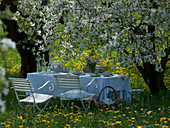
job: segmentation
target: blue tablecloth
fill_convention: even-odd
[[[128,75],[113,75],[115,76],[107,77],[94,77],[97,79],[98,83],[98,87],[97,89],[98,93],[100,92],[102,88],[106,86],[110,86],[114,87],[117,92],[118,92],[118,96],[122,98],[127,102],[131,102],[131,91],[129,79]],[[31,82],[34,89],[38,89],[41,86],[47,81],[51,81],[55,86],[56,82],[55,77],[53,75],[55,74],[45,74],[33,73],[29,73],[28,72],[27,77]],[[86,85],[94,78],[87,74],[88,75],[82,75],[80,76],[82,84],[83,85],[85,86]],[[101,96],[102,99],[104,100],[108,100],[107,98],[107,94],[112,90],[108,88],[104,90]],[[35,91],[38,93],[42,93],[49,94],[50,92],[47,85],[46,87],[45,87],[45,88],[39,91]],[[91,86],[88,88],[88,92],[91,92],[96,93],[93,86]],[[54,90],[56,96],[58,96],[58,91],[56,86]]]

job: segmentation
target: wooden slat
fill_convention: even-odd
[[[67,81],[81,81],[78,79],[71,79],[65,78],[67,79],[61,78],[57,78],[58,81],[64,81],[62,80]]]
[[[30,89],[34,89],[28,86],[15,86],[14,84],[13,88],[23,88],[27,89],[25,88]]]
[[[13,88],[15,91],[27,92],[31,92],[35,89],[33,89],[31,84],[29,80],[28,79],[16,78],[10,78],[11,82],[12,82]]]
[[[18,86],[27,87],[31,87],[31,85],[29,84],[24,84],[26,83],[20,84],[21,83],[17,84],[19,83],[13,83],[14,86]]]
[[[28,92],[32,92],[32,90],[30,89],[14,89],[15,91]]]
[[[81,83],[79,76],[73,75],[54,75],[57,81],[56,83],[58,87],[58,88],[63,89],[78,89],[82,88]]]
[[[57,83],[58,86],[73,86],[80,87],[82,85],[78,84],[73,84],[69,83],[71,84],[67,83]]]
[[[58,86],[58,88],[63,89],[80,89],[80,87],[67,86]]]
[[[75,75],[53,75],[57,78],[71,78],[69,79],[74,78],[78,78],[79,80],[79,76]]]
[[[66,81],[62,80],[64,81],[58,81],[58,83],[62,83],[61,84],[63,83],[68,84],[81,84],[81,82],[77,81]]]

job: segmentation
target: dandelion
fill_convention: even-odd
[[[130,118],[133,120],[136,118],[134,117]]]
[[[159,126],[159,124],[155,124],[155,126]]]
[[[10,125],[6,125],[7,128],[11,126]]]
[[[42,120],[43,123],[46,123],[46,120]]]
[[[164,121],[164,123],[167,123],[167,121]]]
[[[166,117],[162,117],[161,119],[160,117],[160,123],[162,120],[166,120]]]
[[[162,128],[170,128],[167,126],[162,126]]]
[[[65,125],[68,127],[70,127],[70,125],[68,124]]]
[[[126,107],[126,109],[129,109],[131,107]]]
[[[88,115],[92,115],[94,113],[90,112],[89,111]]]
[[[22,120],[23,119],[22,116],[20,116],[17,118]]]
[[[147,114],[150,115],[151,111],[148,111]]]
[[[114,111],[114,113],[119,113],[119,109],[118,111]]]
[[[121,121],[116,121],[116,124],[121,124]]]

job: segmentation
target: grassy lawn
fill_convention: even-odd
[[[86,112],[82,111],[78,111],[75,107],[71,106],[66,110],[60,108],[58,103],[59,101],[57,98],[57,104],[55,105],[49,104],[45,112],[40,114],[37,110],[28,109],[24,110],[19,107],[15,98],[14,92],[10,91],[9,95],[4,99],[7,101],[6,106],[7,104],[7,109],[5,113],[0,115],[0,127],[17,127],[22,128],[22,127],[26,128],[27,127],[31,128],[36,127],[44,127],[74,128],[72,127],[79,128],[106,128],[115,127],[130,128],[128,127],[146,128],[150,127],[151,128],[156,127],[161,128],[159,127],[168,128],[170,125],[170,105],[169,98],[170,100],[170,95],[162,95],[158,98],[151,95],[146,90],[137,96],[132,96],[132,100],[131,104],[126,104],[126,107],[123,108],[122,106],[116,110],[107,108],[101,109],[96,109],[92,101],[91,108]]]

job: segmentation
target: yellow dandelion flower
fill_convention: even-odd
[[[136,118],[134,117],[130,118],[133,120]]]
[[[159,124],[155,124],[155,126],[159,126]]]
[[[164,123],[167,123],[167,121],[164,121]]]
[[[148,111],[147,113],[148,115],[153,111]]]
[[[166,117],[163,117],[159,119],[161,120],[159,121],[166,120]]]
[[[68,127],[70,127],[70,125],[68,124],[65,125]]]
[[[116,121],[116,124],[121,124],[121,121]]]
[[[126,107],[126,109],[129,109],[131,107]]]
[[[162,126],[162,128],[169,128],[169,126]]]
[[[17,118],[22,120],[23,119],[22,116],[20,116]]]
[[[41,121],[45,123],[46,121],[47,120],[43,120]]]
[[[7,128],[11,126],[10,125],[6,125]]]
[[[104,109],[100,109],[101,113],[103,110]]]

